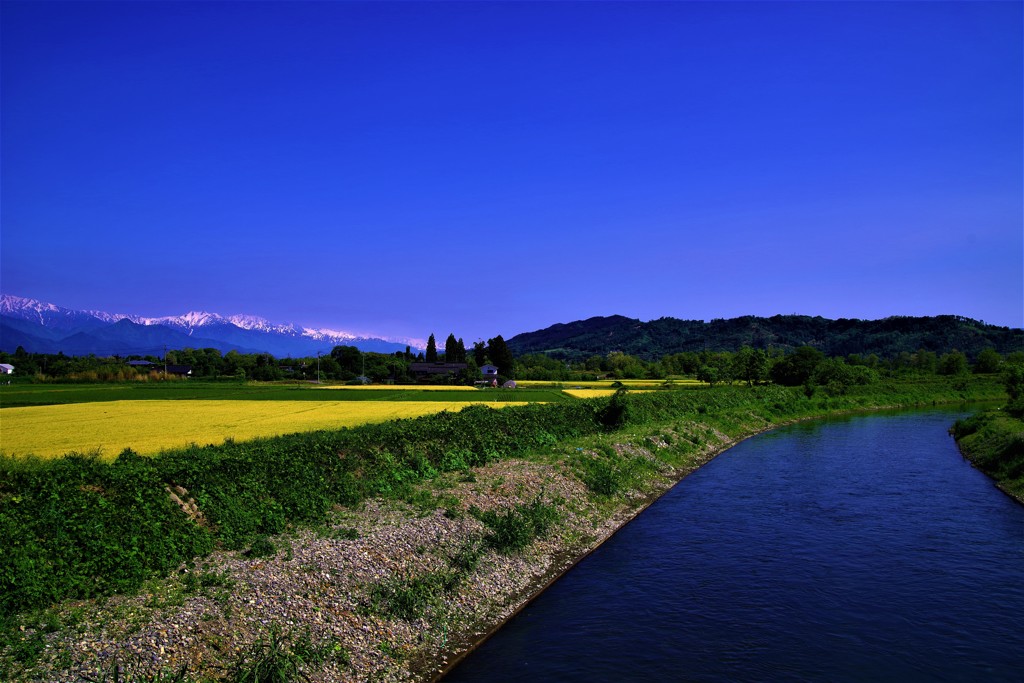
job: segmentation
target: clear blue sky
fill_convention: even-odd
[[[1014,327],[1024,326],[1024,37],[1021,2],[690,3],[9,2],[2,1],[2,291],[64,305],[156,316],[203,310],[380,334],[487,339],[598,315],[696,319],[798,313],[832,318],[956,314]]]

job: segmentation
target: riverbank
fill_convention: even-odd
[[[792,392],[703,392],[684,397],[635,396],[624,405],[629,415],[616,430],[546,441],[517,458],[435,474],[405,489],[401,497],[373,496],[354,506],[335,507],[325,519],[243,550],[217,551],[163,579],[148,581],[137,595],[62,602],[46,610],[23,615],[0,653],[8,679],[57,681],[114,680],[114,670],[126,681],[233,680],[260,666],[304,672],[317,681],[430,680],[550,582],[684,476],[742,438],[795,420],[847,411],[955,401],[966,396],[946,390],[923,394],[919,387],[910,392],[811,399]],[[684,399],[691,408],[684,411],[672,402]]]
[[[440,476],[418,488],[422,504],[376,498],[353,510],[337,510],[327,524],[272,538],[276,551],[263,558],[237,551],[213,553],[202,562],[165,580],[149,582],[139,595],[67,602],[36,616],[35,623],[25,623],[23,651],[34,641],[42,645],[28,668],[7,671],[13,680],[55,681],[112,680],[116,668],[124,680],[204,680],[227,678],[260,659],[299,663],[317,681],[401,681],[433,679],[495,627],[687,473],[736,441],[719,433],[673,466],[666,441],[637,446],[638,434],[594,438],[568,453],[549,453]],[[485,545],[488,527],[475,515],[529,505],[538,499],[558,510],[558,523],[522,552],[501,552]],[[635,463],[637,478],[614,496],[596,496],[581,479],[572,463],[610,449]],[[429,577],[451,572],[469,547],[485,550],[451,591],[427,586]],[[375,587],[391,582],[402,596],[374,605]],[[666,430],[659,436],[687,444],[685,437]],[[422,596],[422,610],[399,615]],[[713,431],[712,427],[693,424],[693,431]]]
[[[1019,411],[1004,409],[988,410],[956,423],[950,430],[956,440],[962,454],[976,467],[994,480],[997,486],[1020,503],[1024,505],[1024,422]]]

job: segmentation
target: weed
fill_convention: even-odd
[[[310,653],[307,647],[295,647],[290,645],[286,636],[282,635],[279,628],[274,626],[267,637],[259,640],[237,659],[226,679],[232,683],[288,683],[295,680],[308,681],[312,680],[301,670]]]
[[[400,647],[388,642],[383,642],[378,645],[378,649],[385,655],[396,660],[400,660],[404,658],[404,655]]]
[[[276,554],[277,550],[274,544],[266,537],[260,537],[255,540],[250,547],[244,554],[248,557],[257,558],[271,556]]]
[[[432,607],[438,604],[445,595],[451,592],[461,579],[456,573],[442,570],[415,576],[397,577],[380,583],[371,588],[368,609],[371,613],[410,621],[420,618]]]
[[[46,643],[44,634],[38,631],[23,634],[13,639],[8,639],[9,652],[12,658],[17,662],[26,667],[31,666],[38,658],[45,648]]]
[[[489,546],[502,553],[509,554],[523,550],[537,538],[545,536],[550,528],[558,521],[559,515],[556,506],[544,503],[538,495],[533,502],[526,504],[519,504],[501,514],[494,511],[478,512],[477,516],[489,530],[485,540]]]
[[[338,540],[359,540],[360,535],[357,529],[353,527],[348,527],[346,528],[339,528],[334,531],[331,537]]]
[[[200,589],[217,588],[230,588],[234,586],[235,582],[227,571],[219,573],[215,572],[202,572],[196,571],[184,575],[182,579],[183,584],[187,593],[197,593]]]
[[[455,551],[455,553],[449,557],[449,566],[459,574],[464,576],[475,570],[484,551],[484,547],[478,541],[467,541]]]
[[[179,669],[168,669],[164,667],[155,668],[152,664],[146,665],[136,661],[138,671],[130,676],[125,671],[125,666],[118,659],[114,658],[101,667],[95,676],[81,675],[82,679],[91,683],[143,683],[183,683],[187,682],[188,669],[186,665],[182,665]]]
[[[603,459],[588,459],[581,462],[582,473],[581,478],[588,488],[595,493],[605,496],[614,496],[621,490],[622,478],[619,472],[610,461]]]

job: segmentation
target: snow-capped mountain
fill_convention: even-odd
[[[291,324],[280,324],[252,315],[223,316],[216,313],[194,311],[178,316],[148,317],[132,314],[119,314],[93,310],[81,311],[18,296],[0,294],[0,350],[11,352],[21,345],[28,351],[54,353],[61,351],[70,355],[85,353],[108,354],[148,354],[168,348],[217,348],[224,352],[230,351],[270,353],[278,357],[307,355],[328,352],[336,345],[351,345],[367,351],[390,352],[410,346],[420,350],[426,345],[422,340],[370,337],[335,330],[307,328]]]

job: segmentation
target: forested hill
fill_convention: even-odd
[[[557,324],[542,330],[517,335],[508,340],[508,346],[516,356],[533,353],[542,353],[559,359],[576,360],[617,351],[654,361],[668,354],[703,351],[735,351],[744,345],[759,349],[775,348],[788,351],[804,345],[815,347],[830,356],[877,354],[880,358],[892,358],[903,352],[912,353],[920,349],[942,354],[956,349],[972,360],[984,349],[993,348],[1002,354],[1024,350],[1024,330],[990,325],[967,318],[949,315],[930,317],[892,317],[880,320],[837,319],[794,315],[778,315],[768,318],[749,316],[708,322],[665,318],[646,322],[621,316],[597,317],[565,324]]]

